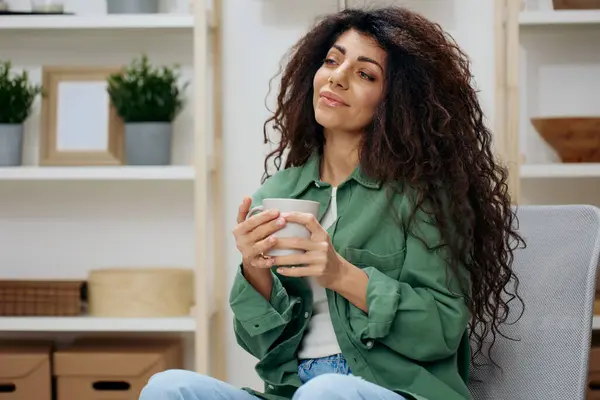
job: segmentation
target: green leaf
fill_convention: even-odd
[[[23,71],[19,74],[12,72],[12,63],[9,61],[0,61],[0,123],[7,124],[21,124],[29,117],[33,101],[38,94],[42,94],[42,88],[38,85],[32,85],[29,81],[29,76],[27,71]]]
[[[153,67],[150,63],[146,54],[142,54],[139,58],[133,59],[129,65],[124,67],[121,72],[111,75],[107,80],[108,86],[107,91],[112,102],[121,118],[126,122],[172,122],[184,106],[183,92],[189,83],[185,82],[180,89],[179,84],[181,77],[179,66],[169,67],[165,66],[159,67]]]

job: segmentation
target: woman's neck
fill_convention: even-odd
[[[360,139],[360,135],[351,135],[339,132],[325,132],[325,142],[321,164],[320,172],[322,181],[330,184],[333,186],[337,186],[347,179],[352,173],[358,165],[358,150]]]

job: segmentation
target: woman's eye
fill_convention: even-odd
[[[330,58],[326,58],[324,61],[325,64],[334,64],[335,62],[336,61]]]
[[[361,78],[366,79],[370,81],[372,81],[375,79],[366,73],[362,71],[360,71],[359,74]]]

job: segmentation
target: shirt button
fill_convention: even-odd
[[[275,388],[271,385],[268,385],[268,387],[271,391],[272,390]]]
[[[369,348],[369,349],[373,347],[373,341],[368,341],[366,344],[367,348]]]
[[[305,318],[309,318],[309,313],[307,312],[305,312],[304,315]]]

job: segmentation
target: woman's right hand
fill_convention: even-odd
[[[233,231],[236,242],[236,246],[242,256],[243,267],[246,269],[250,268],[263,269],[273,267],[273,259],[263,255],[267,252],[276,244],[276,239],[272,234],[283,228],[286,222],[277,210],[266,210],[257,214],[247,218],[251,204],[251,199],[246,197],[243,201],[238,210],[237,224]]]

